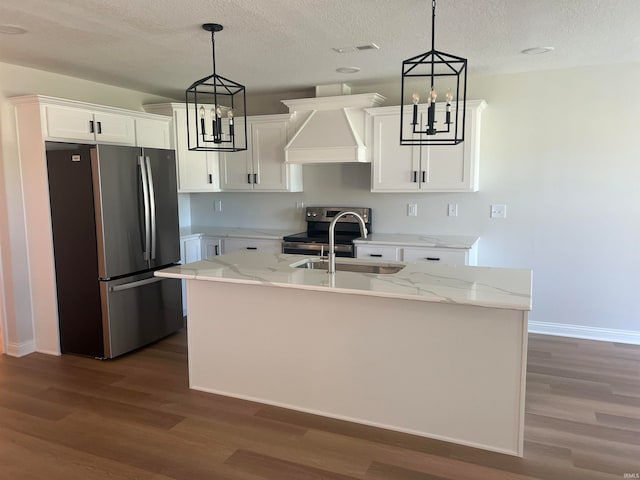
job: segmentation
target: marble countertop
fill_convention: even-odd
[[[280,240],[285,236],[296,232],[291,229],[284,230],[280,229],[250,228],[219,227],[203,226],[188,226],[180,228],[180,236],[182,237],[202,235],[222,237],[254,238]]]
[[[366,238],[360,238],[354,241],[354,243],[363,245],[369,243],[410,246],[423,247],[443,248],[466,249],[471,249],[480,237],[474,236],[448,235],[432,235],[410,234],[373,233]]]
[[[392,262],[407,265],[400,272],[393,274],[370,274],[341,271],[332,276],[319,269],[296,268],[295,265],[319,258],[300,255],[270,254],[255,252],[237,252],[193,263],[173,267],[156,272],[155,276],[193,280],[262,285],[360,295],[394,298],[432,302],[500,308],[526,311],[532,308],[532,274],[531,270],[484,267],[443,265],[437,264]],[[378,263],[370,261],[339,257],[338,262],[351,263]]]

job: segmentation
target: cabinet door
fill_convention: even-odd
[[[171,149],[170,128],[169,119],[165,120],[149,118],[135,118],[136,140],[136,145],[141,147],[165,149]]]
[[[403,260],[406,262],[417,262],[438,263],[462,265],[468,265],[467,250],[459,249],[450,249],[418,247],[403,247]]]
[[[432,191],[473,191],[471,174],[472,158],[472,152],[475,141],[471,125],[472,113],[467,109],[465,124],[465,141],[457,145],[436,146],[424,147],[422,162],[422,166],[426,171],[426,181],[421,186],[421,190]]]
[[[372,191],[390,192],[399,191],[415,191],[419,189],[421,177],[420,162],[421,148],[416,146],[400,146],[400,117],[398,108],[398,113],[377,115],[373,116],[373,133],[372,182]],[[410,128],[411,115],[405,115],[405,128]]]
[[[282,240],[277,240],[263,239],[245,238],[229,237],[224,239],[224,253],[226,254],[238,251],[260,251],[258,252],[277,254],[282,253]]]
[[[178,172],[178,192],[213,192],[220,191],[218,163],[218,156],[217,152],[191,151],[188,149],[187,126],[186,113],[184,109],[175,109],[174,114],[176,152]]]
[[[202,258],[204,260],[209,259],[214,257],[220,255],[220,239],[215,237],[210,237],[204,236],[201,238]]]
[[[135,122],[133,118],[125,115],[121,115],[105,113],[95,113],[94,116],[96,136],[96,141],[100,143],[109,143],[127,145],[135,145]]]
[[[249,123],[247,130],[248,139],[247,146],[247,150],[236,152],[222,152],[219,157],[220,169],[220,186],[223,191],[241,191],[252,190],[255,180],[252,161],[251,144],[251,126]],[[239,118],[235,121],[236,127],[236,132],[245,129],[242,123],[245,119]]]
[[[259,121],[251,123],[251,140],[253,163],[253,169],[255,174],[254,190],[279,191],[284,191],[288,190],[287,166],[285,162],[285,155],[284,148],[287,142],[287,121],[275,121],[263,122]]]
[[[46,139],[53,140],[75,140],[93,142],[95,141],[95,124],[92,112],[88,110],[54,105],[49,105],[44,107],[45,125],[46,130],[45,135]]]
[[[182,259],[182,263],[191,263],[199,261],[202,259],[202,254],[201,241],[200,237],[194,237],[185,239],[181,242],[182,244],[181,254]]]

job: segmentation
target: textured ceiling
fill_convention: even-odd
[[[194,81],[211,73],[211,46],[209,34],[200,28],[203,22],[223,23],[225,30],[216,35],[216,57],[218,74],[245,84],[249,93],[304,89],[328,83],[368,84],[398,79],[402,60],[430,50],[431,0],[210,0],[2,0],[0,7],[0,24],[21,25],[29,31],[24,35],[0,35],[0,61],[31,67],[174,98],[182,98],[184,89]],[[488,74],[640,61],[640,0],[438,0],[436,12],[436,49],[468,58],[470,74]],[[331,49],[371,43],[379,45],[379,50],[339,54]],[[519,51],[532,46],[554,46],[556,51],[543,55],[522,55]],[[337,73],[336,67],[355,66],[362,70],[350,75]]]

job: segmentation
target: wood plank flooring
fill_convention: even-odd
[[[640,346],[633,346],[530,334],[526,408],[525,457],[520,458],[268,406],[189,390],[187,378],[186,335],[180,332],[154,345],[109,362],[68,355],[56,357],[36,353],[19,359],[0,355],[0,478],[13,480],[112,479],[168,480],[172,479],[273,480],[445,480],[606,479],[639,478],[640,470]]]

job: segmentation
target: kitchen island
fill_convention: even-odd
[[[155,275],[187,280],[189,381],[191,388],[511,454],[522,456],[528,312],[531,308],[531,271],[522,270],[410,263],[391,275],[338,270],[333,276],[320,269],[306,268],[310,256],[241,252],[167,269]],[[344,264],[367,264],[363,260],[339,259]]]

